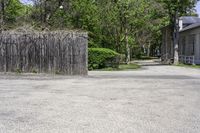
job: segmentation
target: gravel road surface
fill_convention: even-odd
[[[141,70],[131,71],[109,72],[89,72],[89,76],[84,77],[54,76],[41,74],[39,75],[30,75],[0,74],[0,133],[200,133],[200,70],[196,69],[186,68],[171,66],[161,66],[163,65],[151,66],[146,65]]]

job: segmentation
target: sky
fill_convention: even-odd
[[[27,4],[31,4],[30,0],[20,0],[21,2]]]
[[[198,2],[196,8],[197,12],[199,15],[200,17],[200,2]]]
[[[200,2],[198,2],[196,8],[197,12],[199,15],[200,17]],[[29,4],[31,3],[30,0],[20,0],[24,3]]]

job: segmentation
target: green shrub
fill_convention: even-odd
[[[32,73],[38,73],[36,69],[32,69]]]
[[[98,44],[91,40],[88,42],[88,46],[91,48],[98,48],[99,47]]]
[[[22,73],[21,69],[17,68],[16,71],[17,75],[18,74]]]
[[[120,54],[120,63],[122,63],[122,64],[126,62],[126,58],[125,54]]]
[[[118,67],[119,63],[119,54],[116,52],[110,49],[102,48],[89,48],[88,50],[89,70],[98,69],[100,69],[108,67]]]

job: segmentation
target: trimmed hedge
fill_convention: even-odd
[[[110,49],[104,48],[89,48],[88,51],[88,56],[89,66],[89,70],[100,69],[108,67],[118,67],[119,65],[119,60],[120,54],[119,54],[116,52]]]

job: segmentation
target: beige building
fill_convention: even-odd
[[[181,17],[180,20],[179,25],[180,29],[179,36],[179,60],[181,63],[190,64],[200,64],[200,18],[196,17],[186,16],[188,17]],[[174,52],[173,47],[173,43],[171,35],[172,35],[172,31],[171,31],[169,26],[162,28],[162,34],[163,34],[161,51],[162,55],[161,56],[162,61],[166,63],[170,63],[173,59]]]

